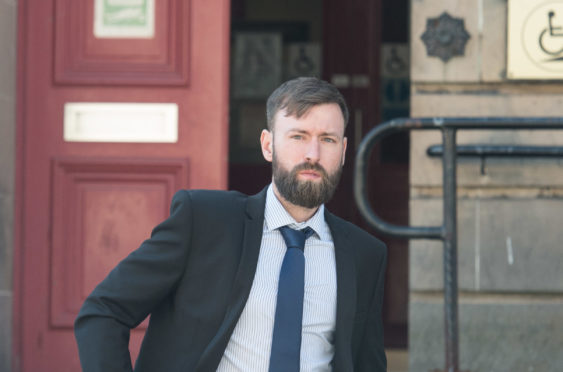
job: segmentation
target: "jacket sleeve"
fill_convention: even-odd
[[[354,370],[358,372],[383,372],[387,371],[387,362],[384,349],[383,334],[382,306],[383,302],[384,286],[387,258],[387,249],[383,244],[383,253],[379,267],[377,283],[375,287],[375,291],[372,298],[370,308],[366,322],[365,332]]]
[[[84,372],[119,372],[132,370],[131,358],[128,349],[130,330],[142,322],[150,313],[175,287],[184,271],[191,234],[192,215],[189,191],[182,190],[176,193],[171,204],[169,217],[152,231],[151,237],[116,266],[86,299],[75,322],[75,332],[81,364]]]

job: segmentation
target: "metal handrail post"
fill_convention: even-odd
[[[443,161],[443,220],[444,231],[443,242],[444,246],[443,253],[444,282],[445,340],[446,372],[457,372],[459,368],[458,318],[457,273],[457,211],[456,202],[457,194],[456,171],[456,128],[442,128],[444,152]]]

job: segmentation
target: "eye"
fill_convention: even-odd
[[[336,143],[336,140],[333,138],[329,137],[325,137],[322,139],[324,142],[331,143]]]
[[[303,139],[303,136],[298,134],[294,134],[296,135],[292,135],[291,138],[294,139],[299,140]]]

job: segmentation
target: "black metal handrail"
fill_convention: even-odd
[[[480,158],[480,173],[485,176],[485,159],[492,157],[521,157],[548,158],[563,157],[563,147],[553,146],[538,146],[506,145],[473,144],[475,145],[462,145],[456,146],[456,154],[460,157],[476,157]],[[443,145],[432,145],[427,148],[427,154],[432,157],[441,157],[443,154]]]
[[[445,313],[445,356],[446,372],[459,372],[458,306],[457,285],[457,247],[456,160],[457,156],[456,135],[457,130],[559,130],[563,129],[563,118],[536,118],[484,117],[482,118],[417,118],[395,119],[381,124],[372,129],[360,143],[355,162],[354,187],[354,196],[360,212],[371,226],[381,233],[397,237],[412,239],[438,239],[444,242],[444,291]],[[386,136],[404,130],[442,130],[443,194],[443,225],[419,227],[394,225],[383,220],[370,208],[367,192],[367,176],[369,156],[374,145]]]
[[[460,145],[456,146],[456,150],[457,156],[468,157],[547,157],[563,157],[563,147],[557,146],[541,146],[501,145],[479,144],[474,144],[472,145]],[[443,153],[443,145],[432,145],[427,148],[427,155],[434,157],[441,157]]]

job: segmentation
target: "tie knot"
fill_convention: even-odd
[[[315,231],[309,227],[307,227],[301,230],[295,230],[287,226],[283,226],[279,228],[279,229],[283,237],[286,244],[287,248],[297,248],[303,251],[304,250],[304,246],[306,239],[310,237]]]

